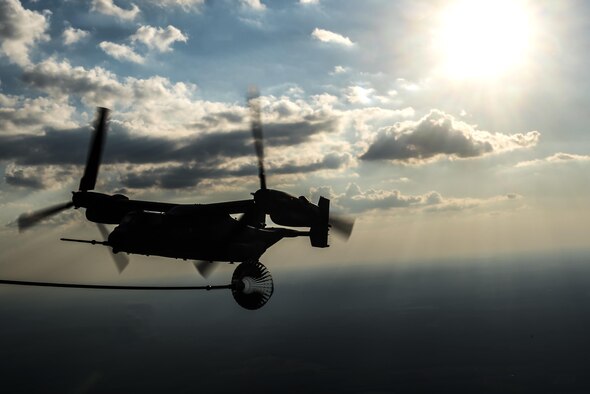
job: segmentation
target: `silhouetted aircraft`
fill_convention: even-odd
[[[86,208],[86,219],[96,223],[103,237],[103,241],[62,238],[63,241],[79,242],[109,246],[119,272],[123,272],[129,261],[126,254],[153,255],[195,261],[195,266],[205,278],[217,262],[242,263],[236,267],[230,285],[217,287],[230,288],[238,304],[247,309],[257,309],[266,304],[274,290],[272,278],[266,267],[258,261],[268,248],[284,238],[308,236],[312,246],[321,248],[328,247],[328,232],[331,227],[346,238],[350,236],[354,221],[329,215],[329,199],[320,196],[317,206],[302,196],[298,198],[282,191],[267,188],[264,164],[264,150],[259,98],[257,92],[252,91],[248,99],[251,117],[251,127],[258,164],[260,187],[253,195],[253,199],[205,204],[180,204],[135,200],[120,194],[111,195],[94,192],[106,135],[109,109],[99,108],[85,168],[78,190],[73,192],[71,201],[31,213],[21,215],[18,219],[19,231],[24,230],[55,214],[70,208]],[[266,227],[266,215],[270,216],[273,222],[283,227]],[[105,224],[117,224],[110,234]],[[306,232],[284,227],[307,227]],[[231,214],[242,214],[239,219],[232,218]]]

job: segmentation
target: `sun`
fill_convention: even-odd
[[[515,0],[460,0],[455,2],[442,11],[439,25],[435,30],[434,43],[441,65],[442,72],[449,77],[462,79],[471,78],[491,78],[499,76],[524,65],[531,46],[532,20],[525,3]]]

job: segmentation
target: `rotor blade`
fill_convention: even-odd
[[[108,118],[109,111],[107,108],[99,107],[97,111],[97,117],[87,159],[87,161],[83,176],[80,182],[79,191],[85,191],[92,190],[94,189],[99,168],[106,135],[106,125]]]
[[[355,219],[336,215],[332,215],[329,219],[329,223],[334,230],[336,234],[340,235],[344,240],[348,240],[352,232],[354,225]]]
[[[194,262],[194,265],[198,272],[205,278],[207,278],[218,266],[218,264],[212,261],[209,261],[199,260]]]
[[[254,141],[255,149],[258,161],[258,165],[260,185],[260,189],[266,189],[266,184],[264,164],[264,151],[262,127],[260,108],[260,99],[258,90],[253,86],[249,91],[248,104],[250,109],[251,123],[251,128]]]
[[[21,232],[35,225],[39,222],[47,218],[60,212],[73,206],[73,202],[68,202],[48,207],[43,209],[32,213],[22,214],[18,217],[17,221],[19,230]]]
[[[110,250],[111,254],[119,273],[122,273],[129,263],[129,257],[122,253],[113,253],[112,248]],[[109,231],[104,224],[100,223],[96,223],[99,230],[104,240],[108,242]]]

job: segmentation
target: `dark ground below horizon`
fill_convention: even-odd
[[[358,267],[346,269],[275,274],[275,293],[268,305],[255,313],[238,308],[227,291],[200,293],[175,292],[163,293],[0,287],[0,379],[3,393],[259,392],[378,393],[458,392],[481,393],[589,393],[590,385],[590,259],[584,254],[559,255],[453,263]]]

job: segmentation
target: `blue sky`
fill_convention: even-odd
[[[378,261],[585,248],[588,229],[589,168],[588,113],[588,14],[587,3],[576,1],[463,2],[459,1],[180,1],[2,1],[0,45],[0,180],[0,222],[11,223],[22,212],[67,200],[69,191],[76,189],[87,148],[88,128],[97,105],[113,109],[111,127],[97,189],[106,192],[123,192],[133,198],[199,202],[246,198],[257,186],[254,151],[250,143],[245,95],[250,84],[260,87],[267,144],[267,171],[271,187],[316,199],[321,195],[331,198],[334,209],[358,218],[355,233],[347,245],[337,242],[329,252],[311,251],[307,259],[321,263],[366,259]],[[92,239],[94,230],[77,211],[56,218],[59,227],[44,227],[19,237],[12,225],[0,230],[2,253],[17,261],[28,255],[13,244],[29,242],[43,232],[44,246],[68,248],[51,241],[61,235],[83,232]],[[306,243],[290,242],[277,246],[276,257],[295,265]]]

